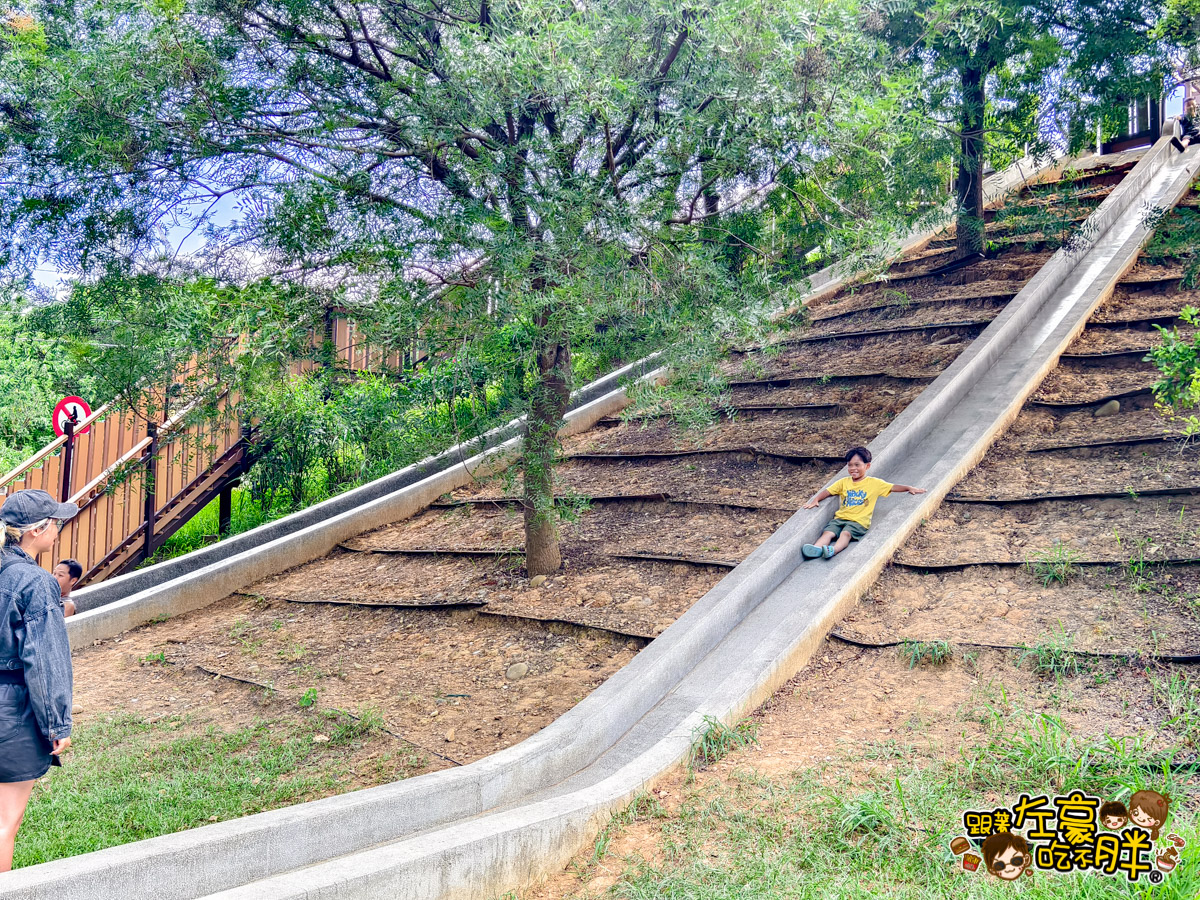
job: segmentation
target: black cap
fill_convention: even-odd
[[[73,518],[79,512],[79,507],[73,503],[60,503],[44,490],[30,489],[17,492],[7,497],[0,509],[0,520],[9,525],[20,527],[27,527],[49,518],[64,520]]]

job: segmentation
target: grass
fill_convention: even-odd
[[[425,762],[400,749],[364,763],[371,770],[356,773],[354,754],[346,751],[377,733],[382,724],[377,712],[365,711],[355,718],[335,710],[293,720],[262,719],[231,730],[189,731],[187,720],[179,716],[151,723],[136,716],[114,716],[77,728],[65,765],[37,783],[17,840],[15,866],[26,866],[285,806],[342,791],[357,773],[375,783],[402,777]]]
[[[908,663],[910,669],[915,667],[919,664],[928,664],[938,666],[947,663],[953,656],[953,646],[947,641],[906,641],[899,646],[898,650],[899,656]]]
[[[983,738],[955,754],[908,755],[880,778],[878,764],[864,776],[863,765],[840,761],[770,776],[738,769],[718,777],[700,777],[686,789],[678,807],[668,814],[638,812],[638,820],[653,819],[651,836],[639,831],[637,844],[624,843],[625,856],[614,851],[625,822],[615,817],[581,873],[583,881],[600,872],[616,880],[601,891],[584,889],[570,897],[602,897],[617,900],[807,900],[889,898],[913,900],[962,898],[1096,900],[1127,898],[1194,900],[1200,890],[1200,849],[1192,811],[1180,803],[1168,825],[1188,841],[1180,866],[1159,886],[1077,873],[1063,875],[1037,871],[1017,885],[963,872],[947,845],[961,830],[962,811],[1014,804],[1021,793],[1065,793],[1077,788],[1110,799],[1127,799],[1136,789],[1149,788],[1185,797],[1186,788],[1158,765],[1160,759],[1135,740],[1083,740],[1072,737],[1057,719],[996,711]]]
[[[1168,714],[1167,724],[1172,727],[1186,746],[1195,747],[1200,739],[1200,685],[1183,672],[1173,671],[1165,679],[1155,674],[1150,675],[1155,703]]]
[[[193,551],[209,545],[217,539],[219,519],[219,498],[215,498],[166,541],[147,561],[143,562],[139,568],[155,564]],[[235,488],[232,493],[230,535],[242,533],[281,516],[287,511],[282,509],[273,513],[264,513],[258,505],[251,501],[248,491]]]
[[[696,730],[688,761],[689,767],[693,769],[704,768],[718,761],[732,751],[742,749],[757,744],[757,735],[758,723],[745,718],[731,727],[710,716],[705,716],[702,724]]]
[[[1027,661],[1031,663],[1031,670],[1039,676],[1050,677],[1077,676],[1089,672],[1092,665],[1092,659],[1073,651],[1074,636],[1063,628],[1036,644],[1022,647],[1017,654],[1016,664],[1020,666]]]
[[[607,854],[612,839],[619,830],[638,821],[653,818],[658,819],[665,818],[667,814],[661,803],[652,794],[644,793],[638,794],[629,805],[614,815],[608,825],[600,832],[594,844],[591,862],[597,862]]]
[[[1149,539],[1143,537],[1134,541],[1129,560],[1124,565],[1125,574],[1135,592],[1142,593],[1149,590],[1152,565],[1146,558],[1146,553],[1150,545]]]
[[[1055,541],[1052,547],[1032,553],[1026,560],[1026,568],[1047,587],[1054,583],[1065,584],[1079,571],[1076,564],[1082,555],[1062,541]]]

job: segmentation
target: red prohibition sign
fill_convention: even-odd
[[[52,423],[55,433],[59,436],[65,435],[68,421],[72,421],[77,424],[90,416],[92,411],[86,401],[77,396],[68,396],[60,400],[54,409],[52,416]],[[81,430],[75,432],[76,436],[87,433],[92,426],[89,425]]]

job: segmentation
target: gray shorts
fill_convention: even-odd
[[[868,528],[863,526],[858,523],[834,518],[825,525],[823,531],[826,532],[832,532],[836,538],[840,536],[843,530],[848,530],[851,536],[851,541],[858,541],[867,534]]]

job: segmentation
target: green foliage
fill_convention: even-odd
[[[871,845],[878,852],[883,852],[892,848],[900,841],[903,831],[903,827],[896,817],[889,799],[873,791],[850,799],[844,804],[839,824],[843,835],[852,839],[860,835],[870,838]]]
[[[943,665],[951,660],[954,654],[953,646],[947,641],[905,641],[898,647],[898,652],[901,658],[907,661],[910,669],[915,667],[919,664],[927,664],[935,666]]]
[[[1080,229],[1080,225],[1094,209],[1094,204],[1087,203],[1077,188],[1056,188],[1052,193],[1036,190],[1032,192],[1039,202],[1006,205],[997,211],[994,221],[997,232],[1007,238],[1026,238],[1025,245],[1028,250],[1038,245],[1051,250],[1070,245]],[[1069,181],[1069,173],[1064,173],[1064,181]]]
[[[497,397],[531,416],[524,465],[531,524],[550,514],[557,427],[576,376],[590,377],[656,347],[721,343],[738,320],[761,314],[784,298],[779,280],[929,213],[947,144],[909,101],[919,82],[918,69],[893,71],[883,41],[860,31],[853,2],[815,6],[788,0],[765,16],[738,0],[718,0],[700,12],[661,0],[608,0],[582,5],[554,0],[310,6],[283,0],[232,3],[197,0],[87,0],[80,4],[41,6],[21,40],[42,50],[0,53],[0,100],[21,114],[0,119],[0,153],[6,166],[24,173],[19,189],[0,181],[0,272],[21,276],[44,256],[83,276],[69,303],[45,317],[60,317],[119,396],[188,368],[186,396],[202,397],[212,384],[235,385],[274,442],[256,477],[256,492],[297,504],[360,478],[377,458],[396,460],[413,430],[394,413],[378,415],[385,392],[365,391],[336,414],[315,405],[311,386],[279,380],[288,359],[331,359],[329,343],[310,349],[330,310],[344,308],[375,347],[406,353],[405,376],[417,365],[432,395],[406,399],[405,411],[446,403],[450,429],[461,433],[460,400],[481,408],[470,424],[488,424]],[[203,250],[190,256],[165,249],[168,222],[204,235]]]
[[[1193,68],[1200,64],[1200,0],[1166,0],[1164,13],[1155,27],[1155,35],[1183,49],[1186,54],[1187,63]]]
[[[1033,672],[1040,676],[1075,676],[1087,673],[1091,670],[1092,661],[1085,655],[1073,650],[1074,636],[1061,629],[1033,646],[1024,646],[1018,651],[1016,663],[1019,666],[1029,660]]]
[[[1184,434],[1189,436],[1200,433],[1200,418],[1188,411],[1200,405],[1200,332],[1193,330],[1189,333],[1181,334],[1177,326],[1166,328],[1156,325],[1162,343],[1152,349],[1145,359],[1155,364],[1161,375],[1153,387],[1157,403],[1164,409]],[[1190,330],[1200,328],[1200,310],[1188,305],[1179,314]]]
[[[262,507],[270,508],[280,494],[292,507],[299,508],[313,495],[315,489],[310,482],[316,464],[336,457],[343,430],[324,397],[319,379],[295,376],[280,383],[265,386],[248,404],[248,412],[256,422],[257,439],[269,449],[257,460],[248,479],[249,491]]]
[[[962,142],[956,149],[959,247],[973,252],[983,249],[983,212],[976,189],[982,181],[984,161],[990,156],[998,165],[1019,156],[1026,145],[1043,156],[1051,150],[1050,137],[1057,132],[1075,151],[1095,138],[1095,123],[1119,108],[1122,118],[1128,96],[1158,96],[1170,67],[1168,48],[1150,32],[1145,11],[1139,0],[954,0],[904,0],[875,5],[870,26],[898,51],[925,65],[924,101],[930,115],[951,119]]]
[[[194,516],[163,544],[143,566],[150,565],[196,550],[208,545],[217,538],[219,522],[219,498],[214,498],[207,506]],[[237,534],[251,529],[287,512],[286,506],[264,509],[251,498],[249,491],[236,487],[232,493],[230,534]]]
[[[1153,566],[1147,558],[1147,551],[1151,543],[1149,538],[1144,536],[1133,540],[1133,547],[1127,547],[1114,528],[1114,535],[1119,548],[1129,553],[1129,558],[1122,567],[1125,575],[1136,593],[1146,593],[1150,588],[1150,578]]]
[[[1020,795],[1065,794],[1073,790],[1124,801],[1139,788],[1186,793],[1186,777],[1163,768],[1181,748],[1172,743],[1163,754],[1136,739],[1074,734],[1052,716],[1011,715],[990,707],[985,712],[994,723],[980,741],[965,737],[960,752],[947,754],[919,748],[870,767],[837,755],[815,767],[802,765],[769,774],[745,768],[702,780],[673,797],[670,811],[659,821],[644,821],[618,845],[613,825],[580,875],[585,885],[570,897],[596,896],[611,900],[686,898],[693,900],[773,900],[777,898],[954,897],[1001,900],[1014,894],[1059,900],[1105,900],[1149,896],[1192,898],[1199,888],[1195,859],[1186,848],[1180,865],[1158,889],[1129,884],[1126,879],[1038,872],[1019,887],[979,873],[967,878],[947,845],[961,831],[963,811],[1014,803]],[[1190,849],[1195,833],[1195,813],[1181,804],[1172,810],[1171,830],[1185,837]]]
[[[375,708],[362,709],[357,715],[342,710],[332,709],[323,711],[326,723],[332,725],[329,736],[331,746],[347,746],[375,737],[384,731],[385,723],[379,710]]]
[[[316,729],[326,727],[320,718],[291,724],[261,720],[225,731],[219,729],[191,730],[186,720],[176,716],[150,723],[135,716],[105,718],[77,729],[65,772],[40,781],[34,793],[17,843],[15,865],[21,867],[294,804],[339,790],[338,779],[348,776],[352,758],[341,749],[329,754],[311,741]],[[351,745],[365,736],[351,728],[344,737]]]
[[[51,412],[60,397],[72,394],[83,396],[97,409],[107,397],[67,351],[62,340],[32,332],[25,316],[18,312],[0,311],[0,394],[4,399],[0,406],[0,471],[8,471],[55,437],[51,424]]]
[[[316,702],[318,698],[318,691],[314,688],[308,688],[297,702],[299,707],[306,708],[313,706]]]
[[[1193,678],[1183,672],[1176,670],[1168,673],[1165,677],[1154,672],[1149,675],[1153,689],[1155,702],[1168,716],[1166,724],[1173,730],[1185,746],[1195,747],[1200,740],[1200,687]]]
[[[1177,207],[1159,218],[1154,234],[1144,250],[1144,258],[1155,264],[1182,264],[1184,271],[1180,286],[1185,289],[1193,289],[1200,286],[1200,210],[1187,207]]]
[[[1078,571],[1077,563],[1082,556],[1079,552],[1064,542],[1056,540],[1052,546],[1032,553],[1028,557],[1025,564],[1026,569],[1042,582],[1043,586],[1054,584],[1066,584]]]
[[[705,716],[702,724],[696,728],[688,759],[688,766],[693,769],[706,767],[720,760],[730,752],[757,745],[757,737],[758,723],[748,719],[744,719],[730,726],[711,716]]]
[[[255,420],[255,441],[260,454],[246,482],[261,510],[298,508],[412,463],[476,435],[510,415],[514,399],[496,393],[478,398],[461,397],[451,393],[444,401],[438,395],[448,388],[433,374],[401,382],[387,376],[366,374],[349,379],[334,374],[316,373],[267,384],[247,401],[246,410]]]

